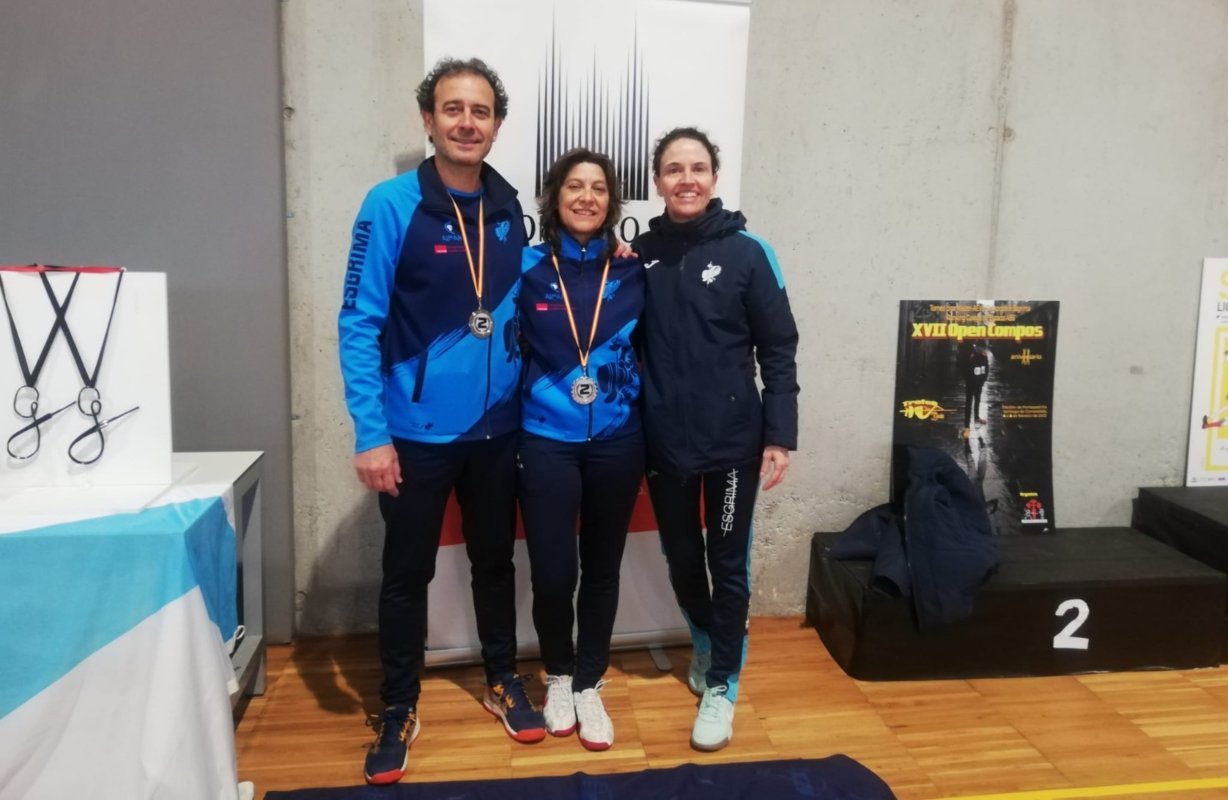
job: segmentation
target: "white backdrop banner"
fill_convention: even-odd
[[[721,167],[717,192],[728,208],[739,208],[749,3],[685,0],[475,0],[463,4],[445,0],[425,0],[424,48],[427,71],[440,57],[481,58],[498,73],[509,95],[509,112],[488,161],[517,188],[526,216],[526,232],[537,242],[536,200],[544,175],[555,158],[572,147],[584,146],[610,155],[619,170],[627,201],[618,234],[629,242],[664,210],[651,181],[652,144],[666,131],[677,126],[695,126],[706,132],[720,148]],[[622,647],[690,641],[675,602],[645,491],[641,491],[622,566],[621,595],[613,643]],[[429,665],[474,660],[478,651],[469,586],[469,568],[454,507],[447,518],[430,597]],[[518,632],[522,653],[536,653],[527,560],[522,541],[517,546]]]
[[[628,241],[663,209],[651,181],[651,149],[659,135],[676,126],[698,126],[719,146],[721,165],[717,192],[728,208],[739,209],[749,4],[690,0],[488,0],[458,3],[447,0],[426,0],[424,12],[424,50],[427,70],[441,57],[480,57],[498,73],[509,95],[509,112],[488,161],[518,189],[530,238],[536,242],[536,201],[545,172],[556,157],[574,146],[584,146],[610,155],[620,172],[627,202],[619,234]]]
[[[1199,308],[1186,477],[1186,486],[1202,486],[1228,483],[1228,258],[1209,258],[1204,260]]]

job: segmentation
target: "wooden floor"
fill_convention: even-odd
[[[419,707],[423,732],[411,751],[409,781],[630,771],[693,762],[745,761],[847,754],[879,774],[902,800],[919,800],[1018,793],[1019,800],[1088,797],[1178,798],[1185,800],[1228,798],[1228,669],[1122,673],[1045,678],[865,683],[848,678],[833,662],[814,631],[797,618],[754,618],[731,746],[716,754],[699,754],[687,746],[696,703],[684,684],[689,650],[668,648],[674,669],[660,673],[646,651],[615,653],[602,696],[615,724],[616,745],[604,754],[585,751],[574,736],[525,746],[512,742],[478,703],[483,683],[480,667],[428,670]],[[251,700],[237,729],[239,779],[254,781],[258,798],[269,790],[361,784],[363,755],[372,738],[364,717],[378,710],[379,667],[374,637],[346,637],[270,648],[266,695]],[[536,682],[531,689],[539,698],[544,686]],[[537,670],[541,664],[528,662],[521,669]]]

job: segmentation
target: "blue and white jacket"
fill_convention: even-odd
[[[461,209],[476,267],[479,246],[477,226],[479,195],[451,192],[442,184],[432,157],[415,170],[379,184],[368,193],[354,225],[339,317],[339,351],[347,405],[356,429],[356,453],[389,443],[393,437],[433,444],[488,438],[518,429],[520,357],[515,316],[515,291],[519,281],[521,254],[526,243],[522,211],[514,188],[489,166],[482,167],[480,196],[484,204],[485,263],[482,305],[493,315],[497,330],[485,340],[472,335],[467,322],[478,304],[450,193]]]
[[[588,362],[588,374],[599,384],[600,394],[595,402],[583,406],[571,400],[571,383],[582,374],[579,355],[550,253],[550,245],[545,243],[524,250],[519,304],[520,326],[526,349],[522,397],[522,428],[530,433],[555,440],[573,442],[616,438],[640,431],[638,404],[640,381],[631,339],[644,306],[644,271],[637,259],[612,259],[597,327]],[[558,255],[559,268],[567,290],[581,344],[587,346],[608,246],[604,238],[593,238],[584,248],[564,231]]]

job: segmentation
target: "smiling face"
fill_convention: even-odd
[[[443,171],[453,168],[468,170],[480,167],[492,147],[502,120],[495,117],[495,98],[493,89],[483,76],[471,73],[459,73],[440,79],[435,88],[435,104],[433,112],[423,112],[422,116],[427,133],[431,138],[436,149],[436,159]]]
[[[572,167],[566,176],[560,190],[558,200],[559,217],[564,228],[580,243],[585,244],[602,230],[608,213],[609,203],[609,189],[604,172],[599,165],[589,162],[581,162]]]
[[[661,155],[659,173],[653,177],[658,194],[664,199],[667,216],[674,222],[684,222],[698,218],[704,213],[712,196],[717,180],[709,152],[702,142],[689,138],[679,138],[670,143]]]

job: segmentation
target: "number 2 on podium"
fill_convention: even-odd
[[[1075,611],[1075,616],[1053,639],[1053,649],[1087,650],[1089,645],[1089,638],[1074,635],[1086,621],[1090,613],[1088,604],[1083,599],[1071,599],[1061,602],[1054,615],[1061,618],[1071,611]]]

